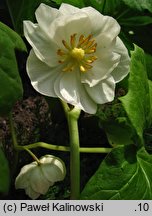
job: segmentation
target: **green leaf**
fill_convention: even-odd
[[[120,25],[131,26],[141,26],[145,25],[152,24],[152,17],[148,16],[136,16],[132,17],[123,19],[120,19]]]
[[[118,119],[111,121],[113,120],[103,123],[103,127],[105,131],[110,145],[114,146],[123,145],[127,145],[131,143],[133,143],[132,136],[133,138],[133,133],[132,129],[128,124],[125,117],[123,119],[123,117],[121,118],[116,118]]]
[[[85,5],[87,6],[91,6],[97,10],[101,12],[103,12],[106,1],[104,0],[84,0]]]
[[[0,193],[7,194],[9,189],[10,179],[9,172],[9,168],[7,159],[6,159],[4,154],[1,148],[0,149]]]
[[[143,136],[143,132],[145,128],[149,127],[149,126],[151,122],[150,115],[150,111],[151,107],[150,104],[149,85],[147,76],[146,69],[145,55],[142,49],[136,46],[135,45],[135,50],[131,52],[131,57],[130,76],[128,82],[128,93],[124,96],[120,98],[119,98],[121,102],[133,127],[134,128],[139,139],[139,143],[142,144],[144,143]]]
[[[146,52],[145,58],[146,56],[146,62],[147,74],[149,79],[152,80],[152,55],[151,55],[147,53]]]
[[[102,6],[102,12],[107,15],[110,15],[114,17],[118,16],[118,13],[120,17],[121,13],[124,13],[125,9],[126,11],[126,6],[124,5],[122,1],[118,0],[101,0],[102,4],[101,2]]]
[[[150,80],[148,80],[149,85],[149,89],[150,101],[150,108],[149,121],[149,126],[151,126],[152,122],[152,81]],[[147,128],[149,128],[148,126]]]
[[[122,13],[123,15],[125,10],[126,12],[126,6],[122,1],[118,0],[84,0],[86,6],[91,6],[95,8],[95,9],[99,11],[103,14],[108,15],[110,15],[114,17],[120,16]]]
[[[81,194],[80,199],[88,199],[97,200],[95,199],[104,200],[152,200],[152,179],[151,181],[152,174],[152,156],[147,153],[143,147],[138,152],[136,148],[133,144],[128,146],[121,146],[113,149],[104,160],[101,164],[99,168],[96,172],[91,178],[85,187]]]
[[[84,7],[85,5],[83,0],[61,0],[62,3],[67,3],[80,8]]]
[[[150,0],[123,0],[124,3],[130,7],[134,9],[136,9],[140,11],[142,11],[146,9],[151,12],[152,12],[152,1]]]
[[[24,51],[26,50],[26,48],[24,43],[17,33],[16,33],[8,27],[2,23],[0,21],[0,51],[1,49],[0,56],[0,106],[0,115],[4,115],[9,113],[12,108],[12,107],[16,101],[17,100],[22,97],[22,92],[23,92],[21,80],[19,75],[18,70],[15,53],[15,49],[16,49]]]
[[[54,2],[59,5],[62,3],[62,0],[52,0],[52,2]],[[48,1],[49,3],[49,0]],[[47,4],[47,1],[46,2]],[[44,1],[44,3],[45,3],[45,2]]]

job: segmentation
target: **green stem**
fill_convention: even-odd
[[[41,164],[39,160],[36,156],[32,151],[25,147],[23,147],[25,151],[26,150],[38,164],[39,166]]]
[[[106,154],[110,152],[112,149],[113,148],[102,148],[104,147],[100,148],[96,148],[88,147],[89,148],[85,147],[87,148],[81,148],[79,149],[81,153],[106,153]]]
[[[74,109],[67,113],[67,118],[69,130],[70,144],[70,169],[71,187],[71,199],[78,199],[80,194],[80,158],[79,143],[79,139],[78,124],[78,120],[81,110],[74,108]]]
[[[59,151],[70,152],[70,147],[62,146],[55,145],[42,142],[39,142],[31,144],[24,146],[19,146],[21,145],[16,146],[16,150],[20,151],[25,150],[24,147],[27,149],[39,148],[43,148],[51,150]],[[87,147],[81,148],[80,146],[79,151],[82,153],[108,153],[113,149],[111,148],[103,148],[91,147]]]
[[[68,104],[62,101],[61,102],[67,119],[69,131],[70,145],[70,167],[71,193],[71,199],[78,199],[80,194],[80,157],[79,140],[78,123],[78,119],[80,115],[81,110],[75,107],[72,109],[69,108]]]
[[[66,116],[68,119],[68,112],[70,112],[70,109],[67,103],[61,100],[60,100],[64,110]]]

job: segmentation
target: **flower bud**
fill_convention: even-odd
[[[38,198],[41,194],[45,194],[48,190],[50,186],[52,186],[55,182],[60,181],[64,179],[66,173],[66,169],[64,163],[61,159],[56,157],[52,155],[45,155],[39,159],[40,163],[39,165],[36,161],[35,161],[22,167],[22,168],[15,181],[15,185],[16,189],[25,189],[25,193],[31,198],[34,199]]]

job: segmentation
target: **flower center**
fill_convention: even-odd
[[[58,49],[57,51],[57,55],[61,57],[59,61],[60,64],[64,64],[65,66],[63,69],[63,71],[72,71],[76,68],[74,67],[78,67],[81,72],[85,72],[92,68],[92,63],[98,58],[94,55],[93,55],[96,51],[97,43],[95,43],[95,40],[92,40],[92,35],[90,35],[87,37],[86,37],[83,35],[80,36],[77,43],[76,34],[72,34],[70,38],[70,42],[69,44],[64,40],[62,40],[62,42],[64,46],[65,49]]]
[[[82,60],[84,58],[85,52],[82,48],[77,48],[75,47],[71,52],[71,56],[76,59],[78,60]]]

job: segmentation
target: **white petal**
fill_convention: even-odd
[[[49,164],[54,165],[58,167],[59,167],[60,171],[61,169],[64,174],[65,172],[65,166],[63,161],[59,158],[55,156],[51,155],[44,155],[46,156],[42,156],[40,159],[40,162],[43,164]]]
[[[56,42],[57,45],[61,48],[65,49],[62,42],[64,39],[69,45],[70,41],[70,36],[74,34],[77,34],[77,38],[79,38],[80,35],[88,36],[89,35],[91,30],[90,31],[89,25],[90,27],[90,21],[85,13],[79,12],[78,13],[71,15],[73,16],[69,15],[61,16],[54,20],[54,21],[51,25],[51,34],[50,36],[52,40]],[[82,26],[83,23],[83,28]]]
[[[99,56],[103,57],[107,55],[111,52],[112,53],[116,43],[116,38],[110,37],[106,34],[102,33],[96,38],[95,39],[95,40],[97,44],[97,46],[95,54],[98,57]]]
[[[117,21],[113,18],[109,16],[105,16],[98,12],[98,11],[91,7],[84,7],[86,8],[82,8],[81,11],[85,12],[88,16],[91,22],[91,26],[92,34],[95,36],[102,33],[107,35],[111,40],[119,34],[120,30],[120,26]]]
[[[99,57],[92,65],[93,67],[85,73],[81,73],[81,81],[82,83],[86,83],[91,87],[95,86],[96,85],[102,80],[109,76],[109,75],[119,63],[120,57],[120,55],[115,53],[107,53],[107,55],[103,55],[103,58],[101,52],[101,57],[97,56]]]
[[[52,68],[48,66],[43,62],[38,59],[32,49],[31,51],[27,61],[27,72],[30,78],[32,86],[33,86],[35,90],[42,94],[47,96],[56,97],[56,95],[54,91],[54,83],[56,79],[56,78],[60,72],[60,68]]]
[[[61,171],[57,166],[49,164],[44,164],[42,168],[42,171],[45,177],[48,181],[52,182],[52,186],[55,182],[60,181],[62,181],[63,180],[65,176],[63,172],[62,173],[62,169]]]
[[[34,24],[30,21],[25,21],[23,22],[24,26],[24,34],[26,38],[30,44],[33,48],[35,53],[39,59],[47,64],[52,67],[58,65],[58,59],[57,52],[58,48],[56,44],[46,35],[44,31],[42,31],[38,25],[39,24]]]
[[[60,82],[63,75],[63,71],[62,74],[61,72],[55,81],[54,86],[54,91],[58,98],[63,99],[61,94],[60,91]]]
[[[30,176],[32,172],[32,171],[37,165],[37,163],[35,162],[28,164],[22,167],[20,171],[20,172],[16,178],[15,183],[16,190],[17,189],[24,189],[28,187],[29,186],[29,182]]]
[[[43,173],[41,169],[41,165],[39,166],[37,166],[33,171],[31,174],[30,183],[31,188],[36,192],[41,194],[45,194],[48,190],[50,186],[50,182],[47,180],[43,174]]]
[[[40,195],[40,193],[35,192],[30,186],[25,189],[25,193],[32,199],[37,199]]]
[[[110,102],[114,99],[115,91],[115,82],[112,76],[110,76],[110,77],[104,80],[103,80],[96,85],[97,86],[90,87],[86,84],[85,83],[85,87],[87,91],[90,96],[94,101],[95,103],[99,104],[103,104],[109,102]]]
[[[93,114],[96,112],[97,106],[89,96],[80,81],[80,76],[79,71],[74,71],[70,72],[66,72],[64,73],[56,80],[55,85],[55,91],[59,98],[66,102],[75,106],[83,110],[88,113]]]
[[[114,53],[115,52],[121,55],[120,61],[118,65],[111,74],[115,80],[116,83],[120,81],[125,77],[126,77],[129,72],[130,66],[130,58],[128,54],[128,50],[127,49],[119,37],[117,37],[116,45],[114,49]]]
[[[60,15],[60,13],[58,9],[50,7],[49,6],[42,3],[41,3],[39,7],[37,9],[35,13],[36,18],[41,29],[49,36],[49,32],[51,31],[50,28],[51,23],[55,20],[54,19]]]
[[[59,9],[59,10],[63,15],[67,15],[75,13],[80,11],[80,9],[69,4],[63,3],[62,3]]]
[[[54,183],[54,182],[61,181],[64,179],[66,173],[66,169],[64,164],[62,160],[61,159],[51,155],[47,155],[43,156],[40,160],[40,161],[42,164],[42,171],[44,175],[49,181]]]

